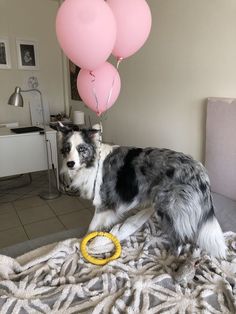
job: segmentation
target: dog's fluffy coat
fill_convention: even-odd
[[[71,187],[79,190],[82,197],[93,200],[95,208],[95,214],[88,230],[100,230],[110,228],[132,209],[145,205],[152,205],[161,217],[165,231],[170,235],[174,248],[186,243],[191,243],[195,244],[212,255],[224,259],[226,252],[226,246],[222,232],[214,213],[214,209],[210,189],[209,179],[203,165],[185,154],[166,149],[150,148],[121,147],[104,144],[100,142],[99,130],[94,129],[88,130],[80,130],[75,127],[69,128],[60,124],[59,129],[62,133],[62,147],[63,161],[62,172],[66,172],[71,180]]]

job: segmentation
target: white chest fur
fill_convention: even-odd
[[[81,197],[84,198],[88,199],[92,199],[93,195],[93,190],[95,178],[96,176],[97,166],[93,166],[95,167],[87,168],[81,168],[80,170],[76,171],[76,174],[72,174],[71,172],[71,176],[72,182],[70,187],[75,189],[78,188],[80,192]]]
[[[71,176],[72,182],[71,187],[78,188],[81,194],[81,197],[93,200],[94,206],[99,206],[101,202],[100,193],[100,187],[102,183],[103,169],[103,163],[108,154],[113,150],[115,146],[112,146],[102,143],[98,149],[97,153],[97,157],[94,166],[90,168],[82,168],[75,174],[71,172]]]

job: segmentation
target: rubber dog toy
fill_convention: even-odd
[[[83,257],[89,262],[96,265],[104,265],[111,261],[116,259],[120,257],[121,253],[121,246],[119,241],[115,236],[110,233],[106,232],[92,232],[83,238],[80,245],[80,249]],[[113,243],[115,247],[115,253],[111,256],[107,258],[103,259],[96,258],[88,254],[87,250],[87,246],[86,248],[88,241],[98,236],[101,236],[109,238]]]

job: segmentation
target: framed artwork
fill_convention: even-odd
[[[23,40],[17,39],[16,42],[17,49],[18,63],[18,67],[19,69],[30,70],[37,70],[39,69],[38,50],[38,45],[36,41]]]
[[[10,55],[9,44],[8,40],[4,38],[0,38],[0,69],[10,69],[11,67],[11,62]]]
[[[82,101],[81,97],[80,96],[77,89],[77,77],[80,70],[80,68],[71,61],[69,59],[69,67],[70,81],[71,99],[74,100]]]

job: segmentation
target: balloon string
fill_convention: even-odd
[[[108,105],[110,101],[110,99],[112,95],[113,90],[114,88],[115,78],[116,74],[113,78],[112,84],[110,89],[106,104],[106,111],[108,109]]]
[[[106,108],[105,112],[107,112],[108,107],[112,94],[114,87],[116,73],[115,76],[113,78],[111,89],[110,89],[106,104]],[[116,68],[118,69],[120,64],[123,59],[122,57],[118,57],[117,60]]]
[[[108,97],[106,105],[106,111],[107,113],[107,108],[110,101],[110,99],[112,95],[113,90],[114,88],[115,78],[116,74],[113,78],[112,84]],[[122,57],[118,57],[117,60],[117,62],[116,67],[118,71],[118,69],[120,64],[123,59]]]
[[[116,68],[118,69],[120,64],[123,59],[122,57],[118,57],[117,60]]]
[[[112,83],[107,99],[105,109],[106,107],[105,112],[107,112],[108,107],[112,94],[114,88],[116,73],[113,78]],[[98,99],[96,93],[95,87],[93,86],[92,90],[93,91],[93,95],[95,99],[96,105],[96,112],[99,117],[101,114],[99,110],[99,106]],[[93,85],[94,85],[95,80],[96,78],[92,71],[90,71],[90,75],[92,76],[92,80],[91,81]],[[118,58],[117,61],[117,69],[118,69],[120,62],[124,59],[122,58]]]
[[[96,93],[95,87],[93,86],[92,88],[94,99],[95,97],[96,107],[96,112],[98,116],[100,115],[99,108],[98,99]],[[92,71],[90,71],[90,75],[92,76],[92,81],[91,79],[92,85],[94,85],[95,80],[96,78],[94,74],[93,75]]]

